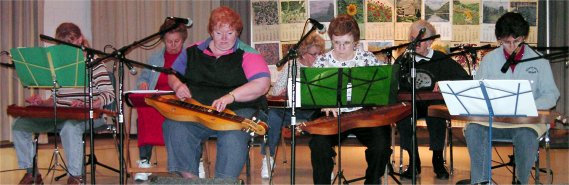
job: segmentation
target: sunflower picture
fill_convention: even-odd
[[[337,3],[337,9],[338,15],[342,14],[346,14],[351,16],[359,23],[364,23],[364,0],[338,0]]]

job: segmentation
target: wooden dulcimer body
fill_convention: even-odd
[[[7,114],[17,117],[42,118],[54,118],[54,108],[50,106],[25,106],[25,107],[13,105],[9,105],[7,109]],[[89,109],[73,107],[57,107],[56,112],[57,110],[57,118],[60,119],[83,120],[88,119],[88,113]],[[93,114],[94,119],[100,118],[102,114],[113,115],[113,117],[115,113],[111,111],[102,109],[94,109]]]
[[[341,132],[351,129],[356,128],[375,127],[380,126],[389,125],[403,119],[411,114],[411,106],[401,103],[394,104],[385,106],[369,108],[365,108],[352,112],[342,113],[340,117],[341,125]],[[305,131],[312,134],[325,135],[333,135],[338,133],[337,117],[325,116],[308,122],[302,123],[298,127],[301,131]]]
[[[184,101],[179,100],[175,95],[154,95],[145,98],[145,102],[159,111],[166,118],[178,121],[186,121],[197,122],[213,130],[223,131],[226,130],[242,130],[249,133],[254,133],[258,135],[264,135],[268,127],[263,121],[253,121],[249,119],[238,116],[232,111],[227,109],[222,112],[220,112],[211,107],[202,104],[193,99],[187,99]]]
[[[559,123],[563,123],[563,121],[560,122],[560,118],[560,114],[552,111],[538,111],[538,116],[528,117],[499,117],[497,116],[492,118],[494,122],[499,122],[515,124],[548,124],[549,122],[551,128],[555,127],[555,123],[559,122]],[[450,114],[446,105],[432,105],[428,107],[428,115],[432,117],[436,117],[443,118],[449,120],[458,120],[470,122],[489,122],[489,116],[470,116],[454,115],[450,115]]]

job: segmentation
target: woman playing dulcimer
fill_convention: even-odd
[[[244,117],[263,116],[266,105],[265,95],[270,87],[270,76],[268,67],[262,56],[255,50],[238,39],[243,28],[243,24],[239,15],[234,11],[227,7],[222,6],[213,10],[210,16],[208,30],[210,37],[187,48],[187,55],[181,54],[174,63],[172,68],[183,75],[185,83],[171,74],[168,79],[169,84],[175,92],[177,97],[183,100],[188,98],[192,98],[205,105],[209,105],[220,112],[228,108],[232,110],[238,115]],[[248,151],[247,144],[251,136],[239,130],[223,131],[212,130],[196,122],[183,122],[167,119],[163,125],[164,137],[168,155],[168,170],[179,174],[185,178],[196,178],[201,152],[201,142],[210,136],[217,135],[217,155],[215,171],[215,178],[225,178],[236,179],[244,166]]]
[[[360,37],[360,33],[358,25],[354,18],[348,15],[340,15],[331,21],[328,33],[332,41],[332,50],[317,58],[313,66],[316,67],[342,67],[375,66],[380,65],[383,63],[378,61],[371,52],[361,50],[358,46],[358,42]],[[367,147],[365,154],[368,167],[365,174],[365,184],[380,184],[380,180],[383,175],[391,153],[390,145],[391,147],[390,136],[391,130],[390,126],[376,126],[378,127],[358,128],[351,129],[341,133],[344,137],[350,134],[355,134],[360,142]],[[334,166],[334,162],[333,158],[336,154],[332,147],[338,144],[337,135],[319,135],[313,134],[309,145],[311,152],[311,159],[313,170],[313,180],[314,184],[330,184],[331,180],[330,176]],[[336,109],[321,109],[328,115],[332,115],[337,116]],[[341,112],[347,112],[357,110],[352,108],[342,108]]]

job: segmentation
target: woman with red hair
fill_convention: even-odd
[[[222,6],[213,10],[210,16],[208,30],[210,37],[187,48],[185,53],[180,54],[171,68],[180,73],[185,78],[179,79],[173,75],[168,76],[168,83],[175,92],[177,97],[181,99],[192,98],[202,104],[210,105],[218,111],[222,111],[228,108],[234,111],[237,115],[247,118],[265,116],[266,102],[265,95],[270,87],[270,76],[268,67],[262,56],[253,48],[238,39],[243,27],[240,16],[234,11],[227,7]],[[198,173],[198,166],[201,154],[201,142],[213,135],[217,135],[217,154],[215,172],[215,178],[222,178],[237,179],[246,161],[248,152],[248,142],[251,136],[247,133],[239,130],[223,131],[212,130],[196,122],[182,122],[166,119],[163,125],[163,132],[168,155],[168,168],[170,172],[176,172],[185,178],[196,178]]]

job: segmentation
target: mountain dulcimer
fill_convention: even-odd
[[[197,122],[211,129],[220,131],[225,130],[242,130],[249,133],[253,133],[259,135],[264,135],[268,127],[267,124],[261,121],[255,121],[245,118],[236,115],[233,111],[226,109],[222,112],[220,112],[211,107],[202,104],[193,99],[187,99],[184,101],[179,100],[175,95],[155,95],[145,98],[145,102],[149,105],[155,108],[164,116],[169,119],[179,121],[186,121]]]
[[[411,115],[411,106],[404,103],[395,104],[377,107],[370,107],[361,109],[353,112],[341,113],[340,120],[341,128],[341,132],[351,129],[356,128],[374,127],[388,125],[403,119]],[[308,122],[299,124],[299,130],[313,134],[324,135],[333,135],[338,133],[337,117],[325,116]]]

